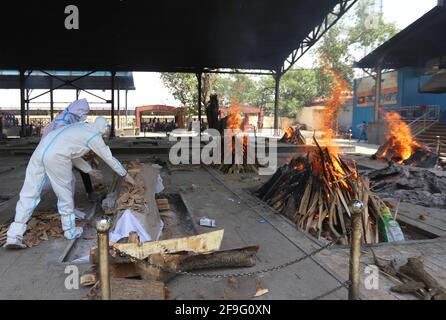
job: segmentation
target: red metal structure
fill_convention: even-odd
[[[151,113],[151,115],[156,116],[171,115],[175,116],[175,120],[178,124],[178,128],[184,128],[183,113],[183,108],[179,108],[171,106],[161,105],[149,105],[145,106],[135,107],[136,123],[137,127],[141,128],[141,122],[143,113]]]

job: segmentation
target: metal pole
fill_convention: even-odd
[[[381,59],[378,65],[376,72],[377,72],[375,90],[376,88],[375,95],[375,102],[374,119],[374,123],[378,122],[379,118],[379,113],[381,105],[381,101],[382,83],[382,64]]]
[[[122,127],[121,126],[121,122],[120,124],[121,119],[120,114],[120,94],[119,81],[118,81],[117,98],[118,115],[118,128]]]
[[[125,126],[128,126],[128,90],[125,90]]]
[[[26,132],[25,113],[25,74],[24,70],[20,70],[20,96],[21,116],[21,136],[24,137],[26,136]]]
[[[51,83],[50,100],[50,114],[51,122],[53,121],[54,117],[54,104],[53,87],[53,82],[51,77]]]
[[[196,74],[198,82],[198,120],[200,124],[200,133],[201,131],[202,113],[202,72],[200,72]]]
[[[115,80],[116,72],[113,71],[111,77],[111,131],[110,136],[111,138],[115,137],[115,114],[114,109],[115,97]]]
[[[76,91],[76,100],[79,100],[80,92],[80,91],[78,88]]]
[[[282,75],[280,69],[278,69],[275,74],[275,92],[274,111],[274,123],[275,135],[279,135],[279,108],[280,88],[280,80]]]
[[[101,294],[102,300],[111,300],[111,295],[109,261],[109,230],[111,225],[109,220],[106,216],[96,222],[96,228],[98,236],[99,265],[100,286],[101,290]]]
[[[360,296],[360,266],[361,244],[361,232],[362,216],[364,208],[364,203],[358,200],[353,200],[351,205],[352,209],[352,232],[351,239],[350,262],[349,278],[350,282],[349,295],[349,300],[359,300]]]
[[[30,123],[30,118],[29,101],[29,89],[26,89],[26,96],[25,100],[26,98],[25,104],[26,102],[26,122],[29,127]]]

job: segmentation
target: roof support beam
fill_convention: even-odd
[[[115,136],[115,92],[115,80],[116,72],[113,71],[111,75],[111,101],[110,99],[111,105],[111,127],[110,138],[114,138]]]
[[[25,113],[25,72],[24,70],[20,70],[20,96],[21,116],[21,136],[24,137],[26,136],[26,132]]]
[[[281,69],[282,74],[286,73],[287,71],[291,69],[296,62],[305,54],[327,33],[339,20],[346,12],[352,8],[352,6],[359,0],[339,0],[339,3],[335,7],[325,18],[323,22],[314,28],[312,32],[300,43],[298,48],[293,51],[290,55],[284,62]]]
[[[200,72],[196,74],[198,83],[198,120],[200,124],[200,132],[201,134],[202,120],[202,72]]]
[[[275,92],[274,111],[274,123],[275,135],[279,135],[279,109],[280,89],[280,82],[282,74],[280,70],[277,70],[277,71],[274,76],[275,80]]]

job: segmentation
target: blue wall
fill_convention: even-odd
[[[419,89],[431,79],[431,76],[417,76],[417,71],[413,68],[404,68],[398,70],[398,103],[395,105],[390,105],[387,107],[393,107],[427,105],[439,105],[441,108],[441,114],[440,118],[442,123],[446,123],[446,94],[432,94],[420,93]],[[363,121],[372,122],[374,115],[374,106],[366,107],[357,107],[357,82],[355,79],[354,86],[353,113],[353,134],[356,139],[359,135],[359,129],[357,129],[357,125]]]

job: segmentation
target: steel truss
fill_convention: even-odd
[[[280,70],[281,74],[285,73],[292,68],[295,63],[317,43],[345,14],[348,11],[359,1],[357,0],[340,0],[339,2],[333,9],[324,19],[322,23],[315,27],[311,33],[300,43],[298,48],[294,50],[288,58],[284,62]]]

